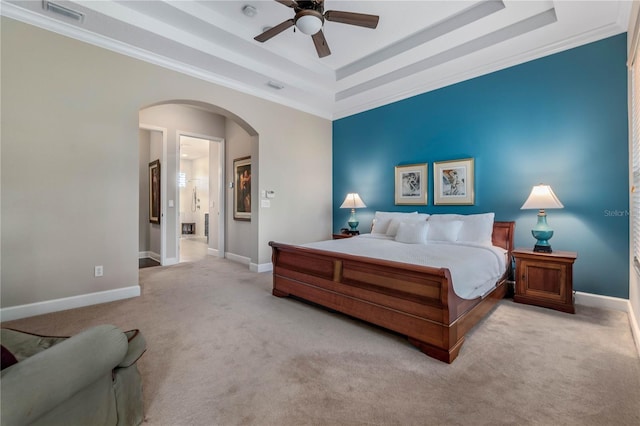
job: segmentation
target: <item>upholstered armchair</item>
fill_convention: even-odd
[[[2,369],[0,377],[1,393],[1,405],[0,422],[2,426],[25,425],[139,425],[143,420],[143,408],[141,376],[135,363],[146,350],[146,342],[138,330],[124,332],[112,325],[100,325],[86,330],[70,338],[41,336],[5,328],[1,329]]]

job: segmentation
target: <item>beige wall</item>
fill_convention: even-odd
[[[159,259],[161,251],[161,232],[159,224],[149,223],[149,162],[159,159],[162,154],[162,136],[161,132],[141,129],[139,133],[139,204],[139,244],[138,248],[139,252],[144,254],[151,253],[153,258]]]
[[[162,155],[163,136],[161,132],[157,131],[150,131],[150,140],[147,167],[145,173],[147,176],[147,186],[143,195],[139,194],[139,198],[146,202],[146,213],[144,226],[148,228],[149,238],[149,248],[148,250],[156,255],[160,255],[162,251],[162,234],[161,225],[149,222],[149,184],[148,186],[149,173],[148,164],[154,160],[161,159]],[[161,163],[161,176],[163,172],[163,166]]]
[[[142,108],[171,100],[190,100],[214,105],[237,116],[235,121],[255,130],[256,159],[253,173],[259,173],[259,188],[274,190],[277,194],[269,209],[256,209],[251,233],[256,242],[251,261],[259,266],[270,262],[269,239],[292,242],[326,239],[331,233],[331,121],[314,116],[20,23],[3,17],[1,24],[2,103],[1,212],[1,307],[6,308],[138,286],[138,160],[139,152],[138,113]],[[104,276],[96,279],[93,275],[95,265],[104,265]],[[175,168],[169,179],[177,179]]]
[[[258,203],[252,202],[252,221],[234,220],[234,199],[235,188],[225,187],[227,203],[226,208],[227,225],[226,230],[226,250],[231,253],[247,259],[256,258],[258,247],[251,242],[256,239],[252,237],[257,235],[257,221],[253,219],[258,212]],[[253,145],[257,143],[254,138],[241,128],[241,126],[231,120],[227,120],[226,131],[226,149],[227,167],[225,168],[226,182],[234,182],[234,160],[240,158],[251,157],[254,164],[257,158],[256,151]],[[255,165],[252,163],[252,175],[251,196],[252,200],[257,200],[258,194],[257,188],[259,180]]]
[[[139,238],[139,252],[146,252],[150,251],[149,222],[149,203],[148,199],[149,193],[149,180],[148,165],[150,161],[150,140],[151,138],[150,131],[141,129],[139,133],[139,222],[138,228]]]

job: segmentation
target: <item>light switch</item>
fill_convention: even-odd
[[[270,208],[270,200],[261,200],[261,207],[264,208]]]
[[[168,207],[172,208],[173,206],[174,208],[174,200],[168,200]]]

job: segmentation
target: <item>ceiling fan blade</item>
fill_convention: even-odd
[[[264,42],[284,31],[294,25],[294,19],[290,19],[283,22],[267,30],[258,36],[254,37],[254,41],[255,40],[259,42]]]
[[[317,51],[319,57],[322,58],[331,54],[331,52],[329,48],[322,30],[319,30],[316,34],[312,35],[312,38]]]
[[[288,7],[293,8],[297,7],[298,5],[296,1],[294,0],[276,0],[277,2],[282,4]]]
[[[337,11],[330,11],[325,12],[324,16],[325,20],[329,21],[358,26],[370,28],[376,28],[379,20],[379,16],[373,15],[349,12]]]

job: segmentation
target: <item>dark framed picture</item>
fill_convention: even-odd
[[[427,170],[427,163],[417,164],[395,166],[395,205],[426,205],[428,200],[427,185],[428,181]]]
[[[473,205],[475,197],[474,186],[474,158],[468,158],[466,159],[437,162],[434,163],[434,205]]]
[[[234,219],[250,221],[251,219],[251,157],[243,157],[234,160],[233,166],[234,170]]]
[[[160,224],[161,212],[161,199],[160,186],[161,172],[160,163],[159,159],[149,163],[149,223]]]

